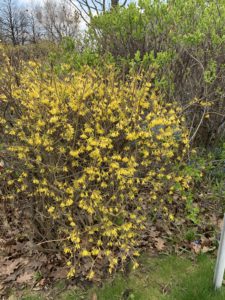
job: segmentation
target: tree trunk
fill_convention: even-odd
[[[119,0],[111,0],[111,8],[114,8],[118,6],[119,2]]]

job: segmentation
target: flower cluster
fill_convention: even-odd
[[[176,191],[188,188],[189,178],[180,175],[178,165],[182,165],[182,161],[187,148],[188,140],[182,118],[179,117],[180,109],[174,105],[163,101],[158,91],[151,83],[144,74],[130,76],[124,81],[119,80],[113,67],[109,65],[107,74],[85,67],[81,72],[74,71],[63,77],[57,76],[36,62],[23,63],[19,76],[19,85],[13,76],[9,77],[10,68],[0,74],[0,81],[7,80],[10,85],[10,95],[0,90],[0,103],[2,107],[10,103],[13,116],[9,119],[2,114],[0,121],[4,128],[4,136],[8,138],[7,151],[12,163],[8,168],[6,184],[13,193],[5,194],[4,199],[13,199],[15,195],[24,201],[35,201],[35,207],[42,215],[51,215],[58,238],[62,238],[61,246],[68,260],[69,272],[68,276],[72,277],[81,272],[90,280],[94,278],[97,266],[102,265],[107,266],[109,272],[120,266],[129,258],[133,260],[133,266],[137,267],[136,258],[139,254],[139,245],[142,233],[145,229],[147,217],[153,208],[153,203],[157,203],[157,209],[162,210],[165,216],[173,221],[174,217],[166,205],[173,202],[173,195]]]

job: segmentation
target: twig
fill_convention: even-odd
[[[194,139],[202,123],[205,116],[206,111],[206,107],[205,106],[204,111],[202,115],[201,119],[194,133],[190,139],[190,141],[191,143]]]
[[[35,245],[39,246],[43,244],[54,242],[56,242],[68,240],[68,238],[63,238],[65,239],[57,239],[51,240],[40,242],[37,244]]]

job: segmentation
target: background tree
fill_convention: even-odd
[[[49,40],[54,41],[61,41],[63,37],[70,37],[75,38],[78,34],[79,17],[78,13],[75,9],[71,4],[64,0],[60,1],[50,0],[46,0],[43,5],[36,9],[36,17],[42,28],[43,35],[46,35]]]
[[[81,18],[85,21],[86,24],[89,24],[93,17],[97,15],[98,16],[103,13],[104,13],[109,10],[118,6],[124,7],[126,5],[127,1],[128,0],[122,0],[120,3],[120,0],[68,0],[76,9],[79,13]]]
[[[41,29],[41,25],[38,21],[36,14],[36,12],[35,8],[32,8],[29,12],[29,39],[31,43],[36,43],[40,40],[43,33]]]
[[[11,42],[15,47],[15,45],[24,44],[28,38],[28,12],[27,10],[19,9],[19,8],[13,0],[4,0],[0,8],[0,26],[2,30],[2,36],[4,41],[9,42]]]

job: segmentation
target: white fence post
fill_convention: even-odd
[[[220,238],[219,247],[218,251],[216,264],[214,276],[214,281],[215,289],[217,289],[221,288],[223,281],[224,272],[225,268],[225,214],[224,214],[222,230]]]

